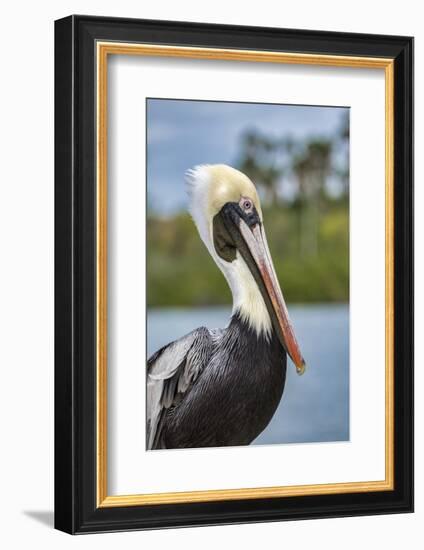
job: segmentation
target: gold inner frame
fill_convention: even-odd
[[[389,58],[379,58],[291,53],[228,49],[166,46],[160,45],[98,41],[96,45],[97,63],[97,235],[97,345],[97,507],[110,507],[264,498],[366,492],[394,490],[394,412],[393,408],[394,388],[393,354],[394,334],[394,142],[393,134],[394,106],[394,60]],[[385,75],[385,283],[385,480],[374,481],[248,488],[108,496],[107,489],[107,63],[109,55],[131,55],[223,60],[359,68],[384,69]]]

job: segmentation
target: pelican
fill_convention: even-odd
[[[265,234],[260,203],[255,186],[246,175],[228,165],[200,165],[186,172],[187,189],[190,200],[190,212],[201,238],[215,262],[225,276],[233,296],[232,316],[226,329],[211,329],[202,327],[161,348],[149,358],[147,366],[147,449],[153,449],[233,446],[248,445],[265,429],[278,407],[285,385],[288,353],[299,374],[304,373],[305,363],[298,345],[273,265]]]

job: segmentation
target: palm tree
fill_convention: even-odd
[[[344,156],[344,160],[340,167],[336,165],[335,170],[341,184],[342,190],[342,196],[346,198],[348,197],[349,187],[349,151],[350,129],[349,122],[350,118],[350,114],[347,108],[342,115],[341,123],[335,140],[335,148]]]
[[[323,200],[326,194],[326,182],[331,172],[331,164],[332,142],[326,139],[313,139],[307,143],[304,149],[297,153],[293,160],[292,168],[298,187],[298,197],[297,202],[299,217],[299,248],[302,256],[316,256],[318,252],[318,235],[320,214]]]
[[[283,168],[281,164],[279,152],[279,145],[278,141],[261,135],[254,131],[249,131],[242,136],[242,149],[239,162],[239,168],[258,184],[262,189],[264,195],[265,203],[272,204],[278,203],[278,186],[283,173]]]

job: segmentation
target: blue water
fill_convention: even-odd
[[[289,306],[289,311],[302,352],[307,364],[307,370],[303,376],[298,376],[292,363],[288,362],[287,378],[284,393],[279,406],[270,424],[252,444],[298,443],[305,442],[344,441],[349,439],[349,311],[347,305],[309,305],[307,306]],[[202,308],[198,309],[149,309],[147,320],[147,343],[149,356],[162,346],[186,334],[201,325],[209,328],[226,327],[231,313],[230,308]]]

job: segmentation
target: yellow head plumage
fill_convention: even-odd
[[[215,165],[204,165],[198,166],[190,170],[186,174],[186,179],[191,200],[190,210],[197,224],[201,215],[210,222],[213,218],[227,202],[239,202],[242,197],[251,199],[261,219],[262,215],[258,193],[252,181],[243,173],[227,165],[221,164]]]

